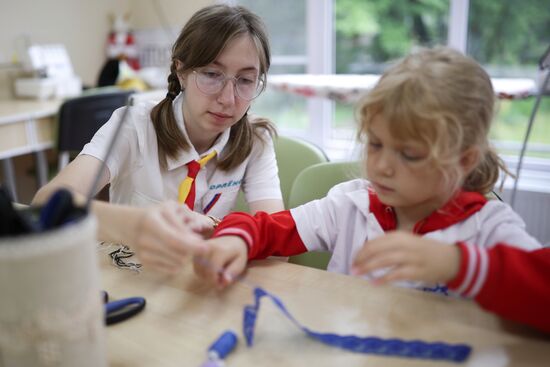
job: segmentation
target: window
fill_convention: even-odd
[[[418,1],[354,0],[335,0],[335,73],[340,74],[381,74],[392,61],[404,56],[412,49],[419,46],[429,46],[446,43],[447,37],[447,25],[449,9],[449,3],[442,1]],[[336,103],[331,132],[334,146],[344,145],[335,143],[339,140],[348,140],[354,138],[356,127],[353,106],[342,103]]]
[[[550,32],[545,0],[524,0],[521,5],[511,0],[418,0],[398,1],[374,0],[256,0],[238,0],[265,19],[271,37],[273,62],[270,74],[283,73],[381,73],[391,61],[404,55],[416,47],[448,43],[465,51],[483,64],[493,78],[537,78],[537,60],[548,46],[547,36]],[[332,158],[350,159],[350,146],[356,129],[353,106],[341,103],[326,102],[322,107],[311,108],[311,99],[273,91],[267,92],[254,103],[253,110],[274,120],[282,133],[304,136],[324,147]],[[535,99],[528,98],[521,100],[499,100],[498,111],[491,135],[500,153],[517,156]],[[545,122],[550,120],[550,98],[545,97],[541,104],[530,140],[528,156],[546,159],[550,158],[550,130]],[[331,60],[319,68],[312,65],[319,57],[314,53],[319,47],[333,51]],[[310,15],[321,7],[330,12],[329,16]],[[325,29],[333,29],[333,33],[326,35]]]
[[[482,64],[492,77],[512,78],[517,77],[538,78],[538,61],[548,46],[550,30],[550,23],[548,15],[548,2],[539,0],[526,0],[521,2],[496,0],[470,0],[470,7],[468,23],[468,53]],[[526,130],[531,111],[535,102],[535,97],[521,100],[501,100],[491,134],[493,141],[503,155],[518,155]],[[550,119],[550,99],[547,97],[542,99],[531,134],[527,154],[532,157],[550,158],[550,130],[547,123]]]
[[[272,59],[270,74],[306,73],[307,60],[306,49],[306,0],[239,0],[238,3],[246,7],[261,17],[267,26],[270,39]],[[252,104],[251,112],[269,118],[276,123],[280,131],[288,131],[294,135],[305,135],[306,131],[310,129],[307,108],[307,100],[303,98],[298,98],[283,92],[274,91],[269,88]]]

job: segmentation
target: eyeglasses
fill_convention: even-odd
[[[194,70],[196,86],[203,94],[212,95],[219,93],[225,86],[228,80],[232,80],[233,81],[235,93],[241,98],[248,101],[255,99],[264,89],[265,82],[254,74],[248,74],[232,77],[228,77],[220,70],[205,68],[206,69]]]

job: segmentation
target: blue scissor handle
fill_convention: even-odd
[[[62,223],[62,222],[68,214],[73,208],[72,194],[66,189],[60,189],[55,191],[47,202],[43,207],[40,213],[40,221],[44,230],[55,227]]]
[[[141,297],[131,297],[109,302],[105,304],[105,319],[106,325],[111,325],[125,320],[139,313],[145,308],[146,302],[145,298]]]
[[[62,188],[55,191],[47,202],[42,208],[40,212],[40,222],[43,230],[46,230],[58,227],[82,217],[86,215],[86,209],[78,207],[74,205],[72,193],[66,189]]]

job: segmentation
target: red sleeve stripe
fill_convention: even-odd
[[[233,235],[241,237],[247,244],[249,250],[252,248],[253,240],[251,235],[246,231],[242,229],[238,228],[224,228],[217,232],[214,237]]]
[[[479,292],[487,277],[488,269],[488,258],[486,249],[476,246],[476,250],[479,257],[478,260],[478,267],[477,265],[478,272],[476,273],[475,282],[471,290],[466,295],[467,297],[474,298]]]
[[[461,246],[463,253],[463,257],[467,258],[462,260],[467,262],[467,268],[462,280],[459,280],[459,284],[455,287],[455,291],[460,294],[467,297],[474,298],[480,291],[486,280],[488,273],[488,257],[487,250],[474,245],[466,244],[462,243]]]
[[[474,275],[474,270],[476,266],[477,260],[476,256],[475,251],[472,247],[468,245],[464,245],[463,249],[465,249],[468,255],[467,258],[468,263],[467,264],[466,276],[457,288],[456,291],[457,293],[462,294],[467,290],[472,279]]]
[[[466,289],[461,293],[465,296],[470,293],[472,289],[480,269],[480,261],[479,252],[477,247],[472,247],[468,249],[470,249],[473,257],[474,259],[472,273],[473,274],[472,278],[468,283]]]

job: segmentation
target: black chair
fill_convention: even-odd
[[[89,142],[100,127],[109,120],[114,110],[122,106],[126,105],[129,97],[134,91],[107,91],[78,97],[68,100],[62,104],[59,114],[58,141],[58,148],[59,156],[58,169],[60,170],[68,164],[70,157],[70,153],[80,152],[84,146]]]

